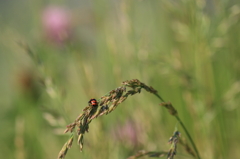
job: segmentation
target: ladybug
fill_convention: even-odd
[[[88,101],[89,105],[96,107],[97,105],[98,107],[98,103],[96,99],[90,99],[89,103]]]

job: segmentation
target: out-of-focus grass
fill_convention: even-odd
[[[29,3],[17,0],[9,2],[1,2],[0,19],[0,28],[1,32],[0,43],[0,101],[1,107],[0,158],[15,158],[19,159],[32,158],[56,158],[58,153],[68,136],[62,134],[67,124],[74,120],[85,106],[90,98],[98,98],[119,85],[124,80],[136,78],[154,87],[165,100],[171,101],[178,111],[180,116],[193,137],[202,158],[236,158],[240,155],[238,150],[240,129],[238,125],[239,117],[240,60],[239,47],[240,5],[233,0],[226,2],[204,1],[123,1],[90,1],[86,2],[64,1],[56,4],[52,1],[44,2],[36,1]],[[167,151],[169,147],[167,142],[173,131],[177,121],[158,105],[159,100],[144,92],[129,99],[117,108],[115,112],[99,118],[92,123],[89,133],[85,135],[85,146],[82,154],[78,151],[78,147],[75,143],[66,158],[115,158],[127,158],[142,149],[149,151]],[[44,32],[41,16],[44,9],[48,4],[64,6],[69,10],[72,20],[73,37],[67,42],[56,44],[48,39]],[[134,134],[137,140],[125,140],[115,132],[127,131],[125,126],[130,123],[138,124],[138,132]],[[38,56],[40,63],[32,57],[27,54],[26,49],[18,43],[27,43],[34,54]],[[179,146],[177,158],[192,158]],[[129,138],[125,133],[124,138]],[[186,134],[182,134],[183,139]]]

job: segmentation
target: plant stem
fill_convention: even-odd
[[[161,96],[157,94],[153,94],[156,96],[163,102],[165,102]]]
[[[192,145],[196,154],[198,159],[200,159],[200,157],[197,149],[195,144],[190,135],[185,126],[177,114],[176,116],[175,116],[178,121],[181,125],[184,130]]]
[[[196,146],[189,133],[185,126],[181,120],[178,115],[174,115],[178,121],[181,125],[181,126],[185,132],[185,133],[190,141],[195,152],[198,159],[200,159],[200,156],[196,147]],[[156,96],[163,102],[165,102],[161,96],[156,93],[157,94],[153,94]]]

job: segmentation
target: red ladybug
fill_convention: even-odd
[[[97,105],[98,107],[98,103],[96,99],[90,99],[89,103],[88,101],[89,105],[96,107]]]

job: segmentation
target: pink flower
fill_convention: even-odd
[[[119,140],[130,146],[132,146],[134,147],[140,144],[141,129],[140,125],[135,122],[131,120],[128,120],[125,124],[121,125],[118,126],[113,129],[113,135],[116,140]]]
[[[45,33],[46,38],[50,41],[56,44],[60,45],[68,41],[71,37],[72,32],[72,28],[71,19],[68,11],[65,9],[61,7],[53,6],[49,6],[51,7],[47,7],[43,12],[42,17],[43,28]]]

